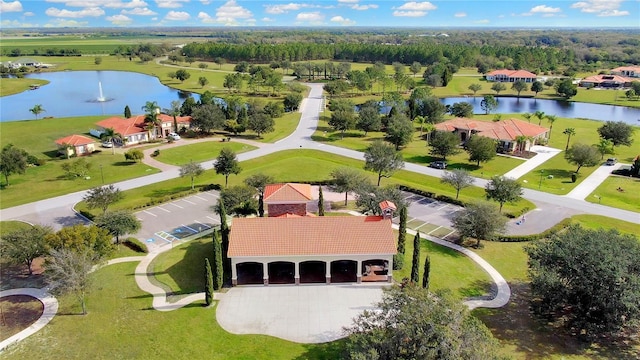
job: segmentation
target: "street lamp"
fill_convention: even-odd
[[[100,164],[100,168],[101,174],[102,183],[104,186],[104,177],[103,170],[103,166],[104,165]]]
[[[540,171],[539,189],[541,188],[541,184],[544,176],[544,171],[542,168]]]

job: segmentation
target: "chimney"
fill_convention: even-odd
[[[393,202],[386,200],[383,201],[379,203],[379,204],[383,218],[386,219],[392,219],[394,215],[394,211],[398,209],[397,208],[396,206]]]

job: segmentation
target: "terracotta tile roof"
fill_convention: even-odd
[[[595,75],[587,77],[581,80],[581,82],[600,83],[607,82],[611,82],[622,83],[631,82],[632,80],[626,77],[621,76],[617,75],[613,75],[599,74],[600,75]]]
[[[144,119],[146,115],[137,115],[130,118],[114,117],[108,118],[95,124],[105,129],[112,128],[118,133],[122,134],[124,136],[146,132]],[[169,123],[173,124],[173,117],[166,114],[158,114],[158,119],[163,123]],[[176,121],[183,124],[191,122],[191,116],[183,116],[181,117],[176,117]]]
[[[455,118],[435,125],[435,129],[441,131],[454,131],[455,129],[468,130],[473,130],[480,135],[498,140],[507,140],[514,141],[519,136],[525,136],[536,137],[541,135],[548,131],[548,128],[543,127],[536,124],[529,123],[518,119],[509,119],[496,122],[464,118]]]
[[[55,140],[55,143],[60,145],[67,144],[74,146],[78,146],[83,145],[94,143],[97,142],[93,139],[85,136],[79,135],[71,135],[66,137]]]
[[[391,209],[395,211],[396,209],[397,211],[397,207],[393,202],[386,200],[383,201],[379,203],[379,207],[383,210],[390,208]]]
[[[612,72],[631,71],[639,72],[640,74],[640,66],[622,66],[611,70]]]
[[[311,192],[311,186],[308,184],[287,183],[285,184],[270,184],[266,185],[264,193],[264,203],[300,202],[307,202],[313,199]]]
[[[231,229],[228,257],[319,255],[357,254],[396,254],[395,238],[391,225],[391,221],[378,216],[341,216],[337,217],[265,218],[242,218],[234,219]]]
[[[538,76],[537,75],[528,71],[524,70],[514,70],[504,69],[500,69],[491,72],[486,75],[491,76],[493,76],[502,75],[514,78],[535,78]]]

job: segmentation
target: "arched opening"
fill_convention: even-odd
[[[331,262],[331,283],[356,282],[357,280],[357,262],[350,260],[340,260]]]
[[[362,281],[365,282],[388,281],[388,268],[389,264],[388,261],[381,259],[371,259],[369,260],[363,261],[362,268]]]
[[[273,262],[268,264],[269,284],[291,284],[295,283],[294,274],[295,276],[295,263],[291,262]]]
[[[245,262],[236,264],[237,282],[238,285],[263,284],[264,282],[263,264],[256,262]]]
[[[307,261],[299,263],[300,283],[326,283],[326,262],[322,261]]]

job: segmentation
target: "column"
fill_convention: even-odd
[[[326,264],[326,275],[325,273],[326,279],[326,284],[331,284],[331,261],[327,261]]]
[[[357,268],[356,272],[357,278],[357,283],[361,283],[362,281],[362,261],[356,260],[357,264]]]
[[[294,276],[294,281],[296,285],[299,285],[300,283],[300,275],[299,270],[300,262],[294,262],[294,267],[295,271]]]
[[[268,263],[267,262],[263,262],[263,282],[266,287],[269,283],[268,267]]]
[[[231,277],[232,282],[232,286],[236,286],[237,284],[237,274],[236,263],[236,259],[232,257],[231,261],[232,279]]]
[[[393,276],[393,256],[391,256],[386,260],[388,260],[387,279],[388,282],[392,282]]]

